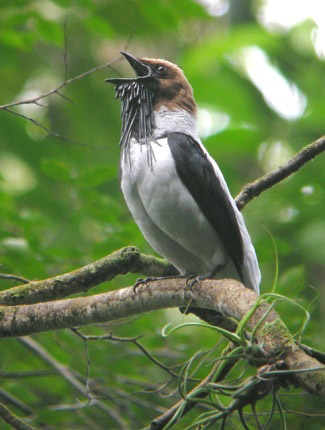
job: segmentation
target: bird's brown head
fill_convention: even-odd
[[[197,108],[194,100],[192,88],[181,69],[176,65],[166,60],[160,59],[136,58],[125,52],[121,52],[123,56],[127,59],[137,76],[136,78],[123,78],[109,79],[105,80],[114,84],[118,87],[121,83],[126,85],[135,82],[141,83],[147,86],[153,97],[153,110],[159,109],[162,105],[171,110],[184,109],[190,113],[196,115]]]
[[[120,144],[124,147],[128,147],[131,138],[136,137],[139,141],[148,143],[153,138],[154,122],[154,112],[163,107],[173,111],[184,109],[192,115],[196,116],[196,105],[194,100],[192,88],[179,67],[165,60],[144,58],[138,59],[127,53],[122,52],[122,54],[127,60],[135,72],[137,76],[133,78],[112,78],[104,80],[115,85],[116,94],[116,98],[120,98],[122,102],[122,130]]]
[[[192,88],[181,69],[176,65],[166,60],[160,59],[155,59],[141,58],[140,60],[143,64],[147,65],[158,84],[156,90],[154,105],[155,109],[159,109],[161,106],[165,106],[171,110],[178,109],[184,109],[196,116],[196,104],[194,100]]]

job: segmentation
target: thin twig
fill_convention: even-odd
[[[26,423],[20,419],[9,410],[4,404],[0,403],[0,417],[6,422],[13,428],[17,430],[37,430],[37,428]]]
[[[55,373],[51,370],[36,370],[32,371],[24,371],[18,372],[20,371],[14,372],[6,372],[0,371],[0,379],[18,379],[31,378],[49,376],[54,374]],[[1,390],[0,393],[1,395]]]
[[[237,281],[229,279],[219,280],[205,280],[200,282],[193,291],[188,290],[185,279],[174,278],[166,280],[157,280],[150,282],[150,286],[139,286],[135,294],[132,287],[95,295],[28,305],[14,306],[0,306],[0,336],[5,337],[23,336],[38,332],[101,323],[165,308],[184,306],[192,299],[198,307],[204,307],[225,312],[230,317],[243,318],[256,303],[257,297],[255,292],[246,288]],[[264,354],[279,354],[278,346],[283,344],[283,358],[288,370],[307,369],[319,367],[320,363],[307,355],[295,344],[290,334],[273,308],[257,332],[256,337],[259,344],[263,344]],[[315,395],[325,396],[325,374],[319,370],[312,372],[296,372],[290,376],[298,385]],[[247,323],[249,330],[253,329],[270,305],[262,301]]]
[[[294,414],[298,415],[302,415],[306,417],[317,418],[325,418],[325,413],[308,413],[300,411],[294,410],[289,409],[285,407],[283,407],[286,413]]]
[[[25,278],[16,275],[0,273],[0,279],[10,280],[19,282],[25,284],[29,283],[30,281]]]
[[[81,338],[84,342],[84,346],[85,352],[86,361],[87,365],[86,366],[86,378],[85,382],[87,395],[89,402],[91,402],[92,397],[90,389],[90,381],[89,377],[90,373],[91,363],[89,352],[88,343],[88,339],[80,334],[77,329],[71,328],[72,331],[76,333],[77,333],[77,335],[81,337]]]
[[[236,203],[239,210],[241,210],[254,198],[260,195],[264,191],[272,187],[298,170],[305,164],[310,161],[325,150],[325,136],[322,136],[321,138],[306,146],[293,157],[289,161],[272,172],[263,176],[255,181],[244,186],[243,188],[236,198]]]
[[[31,350],[40,357],[43,361],[47,363],[52,367],[70,384],[79,392],[86,396],[88,399],[88,404],[89,402],[88,393],[86,388],[74,375],[67,367],[63,365],[52,356],[37,342],[33,339],[26,336],[18,339],[22,344]],[[117,422],[121,429],[129,430],[129,426],[126,422],[115,409],[109,407],[101,401],[92,399],[92,404],[107,412],[112,419]]]
[[[12,394],[2,388],[0,388],[0,399],[6,403],[7,404],[13,405],[14,407],[19,409],[23,412],[28,415],[32,415],[33,414],[33,410],[25,403]]]
[[[58,93],[62,88],[91,74],[100,70],[107,68],[120,61],[123,57],[121,56],[109,62],[99,66],[97,66],[86,71],[69,79],[64,80],[63,82],[54,88],[38,96],[31,98],[19,101],[8,103],[0,106],[0,110],[8,110],[8,108],[21,105],[30,104],[34,104],[39,101],[51,95]]]
[[[90,148],[107,150],[110,149],[106,146],[94,145],[90,145],[72,140],[61,135],[51,130],[37,120],[33,118],[23,114],[15,111],[8,108],[4,108],[5,111],[23,118],[29,121],[43,130],[49,135],[65,142],[73,145]],[[62,96],[58,91],[57,93],[58,95],[59,93],[62,98]]]
[[[67,53],[67,18],[65,18],[63,27],[64,39],[64,48],[63,53],[64,71],[64,82],[68,81],[67,80],[68,74]]]
[[[133,343],[148,357],[151,361],[164,370],[172,376],[174,377],[178,377],[178,375],[158,360],[137,341],[135,340]]]
[[[121,60],[123,57],[119,57],[105,64],[93,68],[72,78],[67,79],[68,70],[67,61],[67,49],[66,22],[64,25],[64,50],[63,54],[64,68],[64,81],[56,87],[38,96],[31,98],[19,101],[8,103],[0,106],[0,110],[4,110],[10,113],[21,117],[37,126],[43,130],[49,135],[66,143],[83,147],[87,147],[95,149],[109,150],[107,146],[94,145],[90,145],[74,141],[61,135],[58,133],[53,131],[35,119],[11,109],[10,108],[23,105],[32,104],[45,107],[40,101],[54,94],[56,94],[72,103],[72,100],[68,97],[61,93],[61,89],[74,82],[102,69],[112,67],[112,65]]]
[[[189,399],[196,391],[202,391],[196,395],[196,399],[200,398],[204,399],[208,395],[208,391],[201,390],[208,386],[210,382],[221,382],[235,365],[238,359],[234,359],[230,360],[225,364],[224,363],[220,364],[217,361],[207,376],[198,384],[192,389],[188,395]],[[197,404],[197,402],[191,402],[180,400],[165,412],[151,422],[151,428],[155,430],[162,430],[168,422],[170,422],[181,407],[184,407],[179,418],[182,417],[192,410]]]
[[[308,355],[314,358],[320,362],[321,363],[325,365],[325,353],[322,352],[316,349],[300,343],[297,343],[298,346]]]
[[[178,377],[178,375],[154,357],[153,356],[150,352],[139,343],[138,339],[143,336],[138,336],[134,338],[122,338],[113,336],[111,332],[109,335],[97,336],[88,336],[81,333],[76,329],[74,327],[73,332],[74,332],[86,342],[86,341],[91,340],[107,340],[123,342],[130,342],[137,346],[143,353],[143,354],[151,360],[156,365],[164,370],[172,376],[174,377]]]
[[[170,378],[166,381],[162,382],[152,385],[151,386],[152,390],[142,389],[131,392],[127,392],[119,388],[102,386],[97,380],[95,381],[90,378],[90,385],[92,392],[96,395],[95,399],[121,400],[125,399],[139,406],[162,413],[166,409],[151,402],[136,397],[137,394],[147,394],[158,393],[162,390],[171,382],[172,378]],[[85,381],[85,377],[75,371],[73,371],[76,377],[83,382]]]
[[[74,104],[73,100],[59,91],[56,91],[56,94],[60,96],[60,97],[64,99],[73,105],[74,105]]]

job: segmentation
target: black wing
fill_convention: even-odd
[[[234,210],[228,197],[225,193],[211,163],[197,141],[187,134],[179,133],[171,133],[168,137],[168,142],[176,167],[177,172],[183,184],[189,191],[203,213],[211,224],[222,241],[234,264],[242,281],[243,249],[243,243],[241,234]]]

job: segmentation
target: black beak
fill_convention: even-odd
[[[125,52],[121,51],[121,53],[127,60],[137,75],[139,77],[143,77],[148,75],[150,70],[148,66],[141,62],[140,60]]]
[[[137,78],[113,78],[105,79],[105,82],[108,82],[116,85],[120,84],[124,82],[126,83],[132,81],[133,81],[138,78],[147,78],[151,76],[151,73],[150,68],[138,59],[127,53],[122,51],[120,51],[123,56],[124,56],[131,66],[135,72],[137,76]]]

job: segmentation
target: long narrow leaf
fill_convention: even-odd
[[[194,322],[190,323],[185,323],[177,326],[172,329],[171,329],[168,333],[164,327],[162,334],[166,337],[178,330],[184,327],[198,327],[207,328],[216,331],[224,336],[232,342],[236,343],[241,343],[241,341],[240,337],[233,333],[220,327],[217,327],[205,324],[197,323]]]

